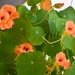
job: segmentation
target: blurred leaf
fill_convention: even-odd
[[[44,32],[47,33],[49,32],[49,28],[48,19],[48,14],[47,16],[48,12],[41,9],[37,11],[35,11],[35,13],[37,16],[37,20],[35,24],[32,25],[37,25],[43,28]],[[41,14],[42,14],[42,15],[41,16]]]
[[[17,75],[15,67],[16,66],[12,63],[8,63],[10,64],[6,63],[0,63],[0,75]]]
[[[16,41],[17,46],[18,45],[28,41],[30,36],[32,27],[30,22],[21,18],[17,19],[15,19],[15,23],[12,29],[7,30],[8,33],[12,34]]]
[[[16,9],[18,12],[18,8],[22,5],[16,5]]]
[[[18,58],[16,62],[16,67],[18,74],[19,75],[44,75],[44,74],[46,70],[46,64],[44,55],[40,52],[31,52],[33,53],[29,53],[21,54]]]
[[[75,14],[75,11],[73,7],[69,6],[69,7],[59,12],[58,11],[58,15],[62,18],[74,21],[75,23],[75,16],[74,18]]]
[[[27,6],[21,5],[23,6],[19,6],[18,9],[18,10],[20,17],[25,17],[25,15],[29,10],[25,7]]]
[[[48,34],[50,32],[49,27],[49,25],[47,21],[44,21],[44,24],[41,24],[40,27],[42,27],[45,33]]]
[[[73,62],[68,70],[66,70],[64,75],[75,75],[75,61],[73,61]]]
[[[42,36],[45,36],[44,30],[40,27],[38,26],[36,26],[32,28],[31,37],[30,35],[29,41],[34,45],[41,45],[43,43],[43,39]]]
[[[43,42],[43,44],[36,46],[35,45],[35,50],[38,51],[42,51],[43,53],[43,48],[45,44]]]
[[[16,45],[16,43],[14,37],[10,34],[9,34],[6,32],[4,32],[0,31],[0,61],[3,61],[4,60],[13,52]]]
[[[51,11],[50,15],[49,13],[49,20],[48,20],[50,32],[55,35],[57,33],[56,24],[56,20],[59,18],[56,11],[52,10],[54,11]]]
[[[33,12],[30,11],[26,13],[26,19],[28,20],[32,23],[36,23],[37,19],[37,15]]]
[[[75,37],[74,39],[71,35],[70,37],[65,36],[62,40],[62,43],[65,47],[73,52],[74,55],[75,53]]]
[[[66,59],[69,59],[71,63],[72,62],[74,61],[73,55],[74,57],[74,55],[71,50],[67,49],[65,50],[63,50],[66,56]]]
[[[7,58],[2,61],[2,62],[6,63],[10,63],[8,64],[13,63],[14,63],[15,57],[16,59],[16,55],[13,50],[13,54],[12,52]]]
[[[43,19],[46,15],[48,12],[41,9],[37,11],[35,11],[35,13],[37,16],[37,23],[43,20]],[[42,22],[43,23],[45,20]]]
[[[64,30],[66,21],[68,21],[66,19],[58,18],[56,22],[56,27],[58,31],[62,32]]]
[[[45,48],[43,49],[46,54],[50,56],[56,56],[56,54],[62,50],[62,48],[60,44],[60,42],[56,42],[58,43],[51,44],[47,44],[43,47]],[[49,41],[54,41],[60,39],[57,37],[53,37],[52,39],[51,37]]]
[[[31,6],[37,6],[35,5],[42,1],[43,0],[27,0],[28,5]]]

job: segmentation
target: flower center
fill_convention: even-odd
[[[4,16],[3,15],[1,18],[2,22],[4,22],[5,24],[6,20]]]
[[[9,15],[11,15],[11,11],[8,11]]]
[[[24,47],[23,50],[28,51],[28,48]]]
[[[71,31],[73,29],[71,28],[67,28]]]
[[[4,20],[4,16],[3,17],[2,15],[1,20]]]
[[[60,62],[62,62],[62,59],[59,59]]]

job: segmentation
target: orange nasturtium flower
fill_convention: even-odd
[[[20,53],[32,52],[33,52],[33,48],[31,43],[27,42],[22,44],[17,47],[16,48],[14,52],[18,55],[22,54]]]
[[[0,10],[0,29],[3,30],[12,28],[12,25],[14,25],[14,23],[13,19],[18,18],[19,18],[19,13],[17,12],[15,7],[11,5],[5,4],[7,5],[2,6],[2,8]]]
[[[73,21],[67,21],[66,24],[65,29],[65,33],[71,34],[75,39],[75,23],[74,25]]]
[[[66,24],[65,28],[65,32],[68,32],[70,35],[73,31],[75,26],[73,22],[74,21],[67,21]]]
[[[66,60],[63,65],[64,69],[67,70],[70,66],[70,62],[67,60]]]
[[[60,52],[56,54],[56,61],[61,67],[66,59],[66,57],[64,53],[62,52]]]
[[[56,54],[56,61],[59,65],[64,67],[65,71],[66,70],[70,67],[70,62],[66,59],[66,55],[62,52],[60,52]]]
[[[44,0],[46,1],[39,3],[41,4],[41,8],[44,10],[45,10],[49,11],[52,6],[50,3],[50,0]]]
[[[6,10],[9,14],[10,15],[10,19],[20,18],[19,17],[19,13],[17,12],[15,7],[11,5],[5,4],[7,5],[2,6],[2,8]]]
[[[75,26],[74,29],[72,33],[71,34],[75,39]]]
[[[8,29],[13,27],[11,26],[15,23],[9,18],[9,14],[3,9],[0,9],[0,29],[3,30]]]

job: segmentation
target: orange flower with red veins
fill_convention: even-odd
[[[66,22],[65,33],[66,31],[69,35],[70,34],[74,31],[75,27],[74,23],[72,22],[74,21],[68,21]]]
[[[43,2],[41,2],[41,8],[45,10],[49,11],[52,6],[50,3],[50,0],[46,0]]]
[[[24,43],[19,46],[15,49],[15,53],[18,55],[22,54],[20,53],[32,52],[33,52],[33,48],[31,43],[27,42],[25,43]]]
[[[3,9],[1,9],[0,12],[0,29],[3,30],[12,28],[12,25],[15,23],[9,18],[9,14]]]
[[[66,60],[63,65],[64,69],[67,70],[70,66],[70,62],[67,60]]]
[[[63,65],[66,60],[66,57],[64,53],[62,52],[60,52],[56,54],[56,61],[60,66],[64,66]]]
[[[10,15],[10,19],[20,18],[19,17],[19,13],[17,12],[15,7],[11,5],[5,4],[7,5],[2,6],[2,9],[6,10],[9,14]]]

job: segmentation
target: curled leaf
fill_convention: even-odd
[[[65,5],[64,4],[64,3],[57,3],[53,6],[56,8],[60,8]]]

